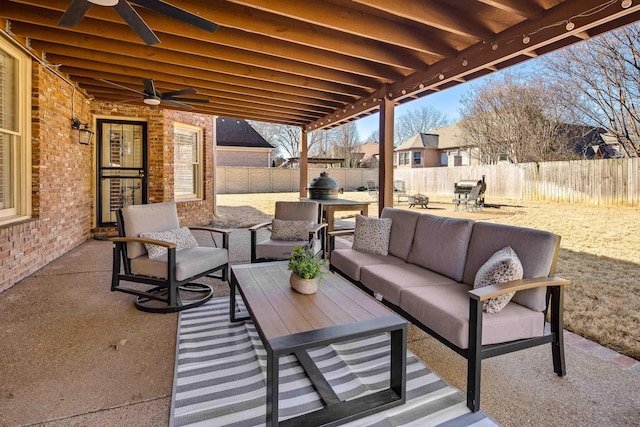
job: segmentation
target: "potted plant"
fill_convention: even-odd
[[[290,278],[290,284],[293,289],[303,294],[312,294],[316,292],[318,285],[323,273],[322,268],[325,263],[313,254],[313,241],[303,247],[296,246],[290,255],[289,260],[288,269],[292,271]]]

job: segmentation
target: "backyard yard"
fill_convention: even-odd
[[[430,214],[473,218],[477,220],[529,227],[550,231],[563,236],[556,275],[573,281],[565,293],[565,328],[619,352],[640,360],[640,234],[639,208],[607,207],[570,204],[527,202],[508,200],[486,200],[491,204],[500,207],[488,208],[476,213],[454,212],[450,197],[431,198],[428,210],[413,208]],[[218,215],[213,223],[217,226],[239,228],[246,227],[272,218],[276,200],[297,200],[299,193],[218,194]],[[372,200],[366,191],[344,193],[343,198],[353,200]],[[370,215],[377,215],[377,204],[369,208]],[[408,208],[405,202],[401,208]]]

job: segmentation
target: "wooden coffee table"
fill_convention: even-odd
[[[302,295],[290,288],[287,261],[279,262],[237,265],[231,267],[230,316],[232,321],[247,320],[247,314],[238,312],[236,301],[236,290],[240,293],[267,351],[267,426],[290,425],[311,426],[327,424],[338,420],[348,421],[403,404],[406,398],[406,344],[407,322],[337,274],[325,273],[316,294]],[[346,401],[341,401],[308,354],[307,350],[338,342],[382,334],[390,333],[390,383],[388,389]],[[280,357],[295,355],[324,402],[323,409],[279,422],[278,399]]]

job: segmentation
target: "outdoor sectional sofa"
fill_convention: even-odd
[[[340,274],[467,359],[467,406],[474,412],[480,410],[480,389],[481,363],[483,359],[547,343],[551,343],[554,372],[561,377],[565,375],[563,340],[563,289],[570,281],[554,277],[561,237],[548,232],[532,229],[457,218],[449,218],[392,208],[384,208],[380,218],[392,218],[388,246],[388,255],[373,254],[351,248],[331,250],[330,255],[330,269]],[[505,247],[511,247],[517,254],[522,266],[523,279],[473,289],[476,273],[493,254]],[[483,313],[483,301],[517,290],[515,297],[497,314]],[[334,248],[335,237],[349,232],[337,231],[329,233]],[[545,329],[545,320],[549,314],[550,329]]]

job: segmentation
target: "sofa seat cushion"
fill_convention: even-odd
[[[261,259],[288,259],[291,253],[297,245],[298,246],[303,247],[309,243],[308,239],[306,240],[274,240],[268,239],[256,244],[256,258]],[[315,238],[314,243],[314,253],[321,251],[321,241]]]
[[[386,256],[362,252],[349,248],[345,249],[336,249],[331,252],[331,265],[340,271],[345,275],[355,281],[360,281],[361,269],[363,266],[379,264],[406,264],[403,260],[390,255]]]
[[[470,300],[468,292],[473,287],[463,284],[457,283],[444,286],[415,287],[404,289],[401,294],[400,307],[405,311],[453,344],[464,349],[468,348],[469,318],[469,310]],[[506,342],[521,339],[543,336],[544,320],[543,313],[531,310],[512,301],[503,308],[499,313],[493,314],[483,313],[482,345]]]
[[[384,299],[396,305],[400,305],[400,297],[403,290],[411,287],[445,285],[457,283],[451,279],[413,264],[404,263],[402,264],[380,264],[363,266],[360,271],[360,282],[370,290],[383,296]]]
[[[176,251],[176,256],[175,279],[178,281],[186,280],[205,271],[214,269],[228,263],[228,249],[208,247],[195,247]],[[145,275],[167,279],[167,263],[168,253],[159,257],[151,259],[146,255],[135,258],[131,260],[131,270],[133,274]]]

